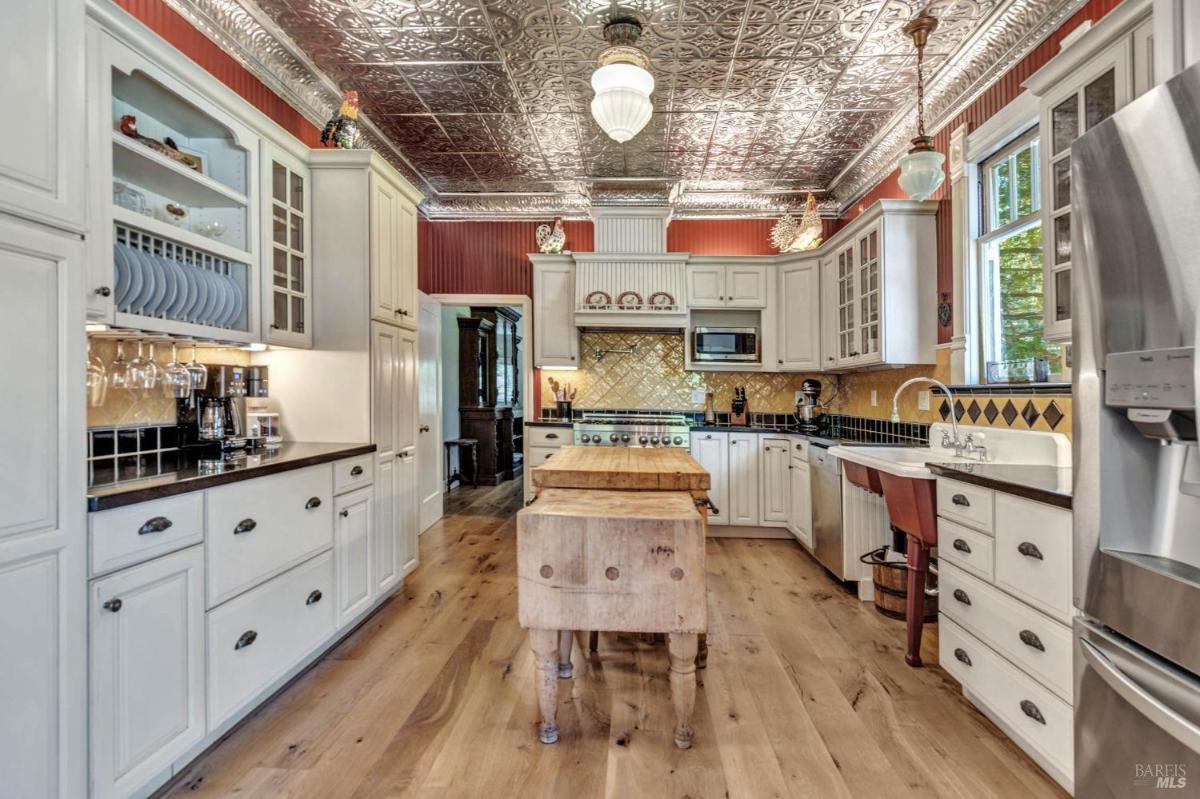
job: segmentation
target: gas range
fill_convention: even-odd
[[[575,445],[642,447],[689,447],[689,426],[684,416],[671,414],[620,414],[586,413],[573,424]]]

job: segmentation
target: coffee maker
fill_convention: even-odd
[[[247,435],[246,412],[246,396],[265,397],[268,391],[267,366],[206,365],[208,375],[204,388],[194,391],[190,397],[177,400],[177,418],[182,446],[220,452],[231,450],[251,449],[262,445],[262,440]]]

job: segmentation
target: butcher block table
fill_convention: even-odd
[[[538,737],[545,744],[558,740],[556,717],[558,679],[571,676],[570,647],[573,630],[601,630],[638,633],[667,633],[672,693],[677,722],[674,736],[677,747],[690,748],[692,741],[691,717],[695,698],[698,639],[707,631],[705,552],[707,493],[710,475],[682,449],[568,446],[557,451],[551,460],[530,470],[535,499],[518,513],[518,614],[520,625],[530,631],[541,720]]]

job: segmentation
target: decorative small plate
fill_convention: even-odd
[[[642,296],[635,291],[625,291],[620,294],[617,299],[617,305],[619,309],[626,310],[637,310],[644,306]]]
[[[593,291],[586,296],[585,301],[585,305],[590,308],[599,309],[606,309],[612,306],[612,299],[610,295],[603,291]]]
[[[653,308],[661,308],[676,305],[675,300],[672,295],[666,292],[656,292],[649,297],[649,305]]]

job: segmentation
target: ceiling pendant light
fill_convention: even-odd
[[[633,17],[620,17],[605,25],[604,36],[609,45],[598,56],[599,67],[592,75],[591,82],[595,95],[591,104],[591,112],[596,121],[609,137],[620,143],[630,140],[646,125],[652,115],[653,107],[650,96],[655,86],[654,78],[648,70],[649,58],[635,44],[641,33],[641,24]]]
[[[923,14],[911,20],[904,26],[903,31],[911,37],[917,50],[917,89],[918,135],[912,141],[912,147],[900,161],[899,185],[912,199],[921,201],[925,200],[934,193],[944,180],[943,165],[946,157],[934,149],[932,139],[926,134],[923,115],[924,94],[922,69],[924,48],[930,34],[937,28],[938,20],[934,17]]]

